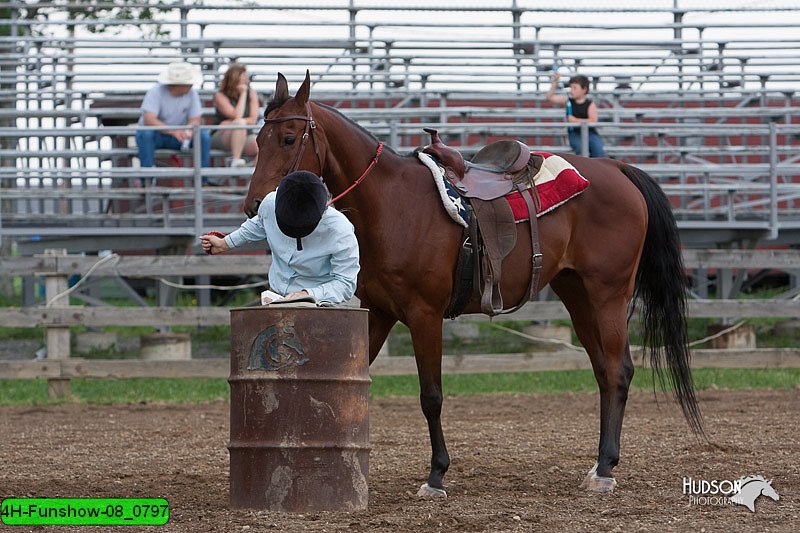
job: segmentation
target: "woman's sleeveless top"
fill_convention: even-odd
[[[231,120],[223,114],[215,107],[214,125],[219,125],[225,120]],[[247,91],[246,98],[246,102],[243,114],[243,117],[248,117],[250,113],[250,90]],[[235,108],[238,103],[238,98],[233,99],[225,95],[228,99],[231,105]]]

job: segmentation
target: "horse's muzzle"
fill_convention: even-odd
[[[244,206],[244,211],[247,216],[251,218],[257,214],[260,204],[262,200],[260,199],[254,199],[250,206]]]

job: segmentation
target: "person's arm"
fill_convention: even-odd
[[[572,115],[568,117],[568,122],[575,123],[585,122],[590,123],[596,123],[598,120],[598,113],[597,108],[594,102],[591,102],[587,109],[587,114],[588,118],[578,118]]]
[[[223,93],[218,91],[215,95],[215,105],[218,111],[226,117],[231,120],[243,117],[244,109],[247,102],[240,90],[240,97],[235,108],[230,102],[227,96]]]
[[[353,297],[356,288],[357,276],[360,268],[358,243],[351,225],[346,231],[343,230],[341,236],[336,244],[336,248],[331,257],[331,280],[315,287],[306,288],[305,292],[314,297],[316,301],[325,301],[335,303],[340,303],[348,300]]]
[[[200,125],[202,118],[202,109],[199,94],[193,89],[191,90],[192,100],[188,113],[187,124],[189,126]],[[185,132],[188,139],[191,139],[193,134],[191,129],[187,129]]]
[[[249,96],[250,100],[250,113],[247,118],[246,116],[247,124],[253,125],[257,123],[259,118],[260,108],[260,104],[257,93],[255,89],[250,88],[250,92]]]
[[[225,241],[229,248],[233,248],[241,245],[247,242],[254,242],[266,240],[269,244],[266,227],[269,219],[274,216],[275,202],[275,197],[276,193],[274,191],[266,196],[260,204],[257,214],[252,217],[241,224],[240,228],[225,236]]]
[[[220,254],[230,249],[224,238],[207,234],[199,237],[204,252],[211,255]]]
[[[547,93],[546,97],[549,102],[554,103],[560,105],[564,105],[567,101],[567,97],[562,94],[556,94],[559,76],[558,72],[554,73],[550,88]]]
[[[145,111],[143,114],[143,123],[147,126],[167,126],[167,124],[160,120],[155,112]],[[166,135],[171,135],[175,137],[180,141],[191,138],[191,134],[187,134],[185,130],[177,129],[172,130],[159,130]]]
[[[200,236],[201,245],[204,251],[211,255],[219,254],[241,245],[246,242],[262,240],[267,236],[258,214],[242,223],[241,227],[230,234],[223,237],[207,234]]]
[[[597,107],[593,101],[589,106],[587,110],[587,122],[596,123],[598,120],[598,112]]]
[[[149,126],[165,126],[166,124],[158,118],[157,113],[147,111],[143,113],[144,120],[143,118],[144,125]],[[166,130],[164,133],[168,133]]]
[[[266,230],[259,214],[258,214],[243,223],[240,228],[229,234],[224,239],[229,249],[239,246],[247,242],[254,242],[266,239]]]
[[[188,139],[192,139],[193,135],[193,129],[188,129],[184,130],[177,130],[177,132],[183,135],[183,138],[179,137],[178,136],[179,140]],[[190,117],[187,122],[187,126],[200,125],[201,123],[201,116],[196,116],[194,117]]]

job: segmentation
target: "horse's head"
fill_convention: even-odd
[[[320,144],[322,136],[316,133],[316,124],[312,116],[309,102],[310,84],[310,76],[308,70],[305,79],[293,98],[289,95],[287,79],[279,72],[273,99],[268,103],[265,114],[265,123],[257,137],[259,153],[257,165],[253,173],[243,208],[248,217],[255,215],[262,200],[268,193],[276,189],[281,179],[290,172],[300,169],[314,172],[318,174],[322,174],[321,149]]]
[[[749,476],[740,478],[739,483],[741,488],[737,494],[730,498],[735,503],[746,505],[754,512],[753,503],[760,495],[766,496],[776,501],[779,500],[779,495],[776,490],[772,487],[772,479],[768,480],[760,475],[755,476]]]
[[[769,497],[777,502],[779,499],[779,495],[776,490],[772,486],[772,479],[765,482],[761,489],[761,494],[765,496]]]

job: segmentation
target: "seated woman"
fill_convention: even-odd
[[[214,123],[218,125],[255,125],[259,115],[259,100],[255,89],[250,87],[250,78],[244,65],[233,63],[229,67],[224,76],[219,88],[214,97],[214,101],[216,110]],[[230,167],[245,167],[247,162],[241,158],[243,154],[253,157],[255,163],[258,153],[258,148],[255,141],[256,135],[250,131],[245,129],[218,130],[212,135],[211,148],[231,151]]]

